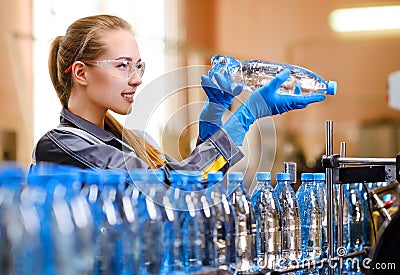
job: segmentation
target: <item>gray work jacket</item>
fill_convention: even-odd
[[[33,165],[43,162],[72,165],[84,168],[121,169],[125,169],[128,171],[135,168],[149,168],[148,164],[138,157],[132,148],[126,145],[117,134],[110,129],[103,129],[63,108],[60,114],[60,125],[56,128],[49,131],[38,141],[33,151],[32,160]],[[165,165],[160,169],[164,169],[168,176],[168,170],[197,170],[206,173],[219,170],[225,173],[227,169],[243,158],[243,154],[230,138],[228,134],[221,128],[208,140],[198,145],[186,159],[179,161],[171,157],[167,154],[163,154]],[[135,131],[135,133],[152,145],[157,149],[161,149],[159,147],[149,135],[143,132]]]

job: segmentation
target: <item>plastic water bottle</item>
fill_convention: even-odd
[[[252,92],[261,87],[267,84],[279,73],[284,69],[288,69],[291,74],[288,80],[283,83],[278,90],[278,92],[288,94],[297,94],[296,87],[300,87],[303,95],[319,93],[323,93],[329,95],[336,95],[337,83],[334,81],[327,81],[315,73],[307,69],[298,66],[258,60],[241,61],[226,55],[214,55],[211,60],[212,68],[210,74],[212,75],[217,72],[224,73],[226,72],[230,75],[233,85],[241,84],[247,91]]]
[[[89,186],[88,200],[91,206],[92,213],[94,213],[95,221],[95,232],[94,236],[95,252],[95,273],[106,274],[121,274],[123,270],[122,264],[123,252],[121,237],[122,219],[117,204],[117,192],[118,186],[126,180],[121,174],[111,170],[103,170],[99,171],[85,171],[85,181]]]
[[[363,207],[364,209],[364,226],[363,233],[364,246],[368,246],[372,243],[370,243],[371,237],[371,219],[369,211],[368,202],[369,199],[368,194],[369,190],[365,190],[362,183],[357,183],[358,188],[358,192],[361,194]]]
[[[198,209],[196,209],[192,194],[191,195],[192,189],[188,183],[188,171],[176,170],[170,172],[169,180],[171,184],[171,188],[167,192],[169,199],[169,203],[176,212],[176,219],[168,227],[168,231],[166,234],[168,248],[167,253],[166,268],[167,274],[185,274],[200,271],[202,266],[200,245],[202,244],[200,233],[200,225],[201,221]]]
[[[302,173],[301,178],[302,182],[297,192],[297,198],[299,206],[302,228],[302,259],[319,259],[321,252],[321,234],[322,230],[321,223],[321,217],[322,213],[321,208],[321,204],[316,186],[314,183],[314,175],[311,173]]]
[[[164,235],[164,220],[162,212],[162,207],[158,204],[162,195],[165,191],[164,186],[165,174],[160,170],[135,169],[130,171],[130,175],[133,182],[141,192],[139,199],[140,219],[140,228],[139,233],[141,241],[141,249],[142,259],[140,265],[140,274],[160,274],[162,270]]]
[[[364,211],[364,207],[362,201],[363,199],[357,184],[346,184],[345,189],[345,194],[349,209],[350,225],[350,241],[349,252],[355,252],[361,250],[364,244],[363,234],[364,226],[364,218],[365,216]]]
[[[278,268],[278,266],[281,250],[281,215],[279,207],[279,203],[273,192],[273,189],[270,183],[271,179],[271,175],[270,172],[256,172],[257,185],[255,191],[252,196],[251,199],[255,215],[257,227],[257,235],[258,243],[257,241],[258,267],[263,268],[273,269]]]
[[[301,178],[302,182],[297,192],[297,196],[299,207],[302,226],[302,259],[304,263],[312,263],[320,258],[321,252],[321,235],[322,231],[321,222],[321,203],[317,189],[317,188],[314,182],[314,175],[311,173],[302,173]],[[305,274],[318,274],[317,270],[314,266],[302,272]]]
[[[218,267],[227,270],[232,270],[236,263],[236,255],[235,236],[236,232],[235,211],[232,205],[228,202],[226,190],[223,184],[223,173],[219,171],[217,172],[208,173],[207,181],[208,185],[206,191],[208,198],[211,202],[215,214],[216,242],[216,248],[217,254],[216,258]]]
[[[343,223],[342,242],[342,246],[341,248],[336,245],[339,232],[338,233],[338,228],[337,224],[338,220],[337,214],[334,218],[334,219],[335,227],[334,225],[335,233],[334,231],[335,237],[335,252],[339,251],[340,249],[342,254],[345,249],[346,254],[349,252],[350,248],[349,249],[350,241],[350,215],[348,201],[346,197],[346,192],[344,192],[344,197],[342,210],[343,212]],[[338,213],[339,201],[338,203],[339,191],[339,187],[338,185],[334,185],[334,199],[336,208],[335,213]],[[344,185],[345,189],[346,191],[346,185],[345,187]]]
[[[327,216],[327,195],[325,179],[325,174],[323,173],[314,173],[314,183],[317,189],[318,194],[321,204],[320,203],[321,209],[321,229],[322,227],[321,234],[321,258],[323,258],[327,257],[328,253],[328,238],[327,229],[328,225]]]
[[[183,175],[175,171],[171,171],[169,179],[170,183],[170,188],[168,188],[164,197],[163,203],[166,215],[166,219],[164,223],[164,248],[163,267],[165,274],[184,274],[183,253],[183,245],[184,241],[182,224],[186,214],[185,210],[186,206],[184,199],[184,192],[180,189],[183,182]]]
[[[47,184],[48,193],[51,198],[52,216],[48,217],[51,221],[51,232],[53,241],[55,273],[60,274],[78,274],[76,273],[88,274],[93,271],[94,257],[94,249],[91,240],[93,230],[89,207],[86,203],[86,199],[79,196],[78,186],[74,187],[75,184],[81,184],[81,179],[80,174],[73,170],[60,168],[43,177],[48,177]]]
[[[250,272],[257,271],[257,250],[256,237],[257,239],[256,223],[250,198],[245,188],[242,183],[243,179],[243,172],[232,172],[228,174],[228,180],[229,184],[228,189],[228,199],[235,209],[237,229],[236,236],[237,263],[235,269],[236,272],[244,271],[245,272]]]
[[[0,168],[0,257],[0,274],[26,274],[30,272],[36,273],[41,271],[39,264],[41,260],[42,253],[39,238],[39,232],[40,228],[38,221],[37,213],[32,213],[37,215],[25,216],[27,218],[32,218],[31,223],[31,227],[25,227],[24,224],[27,225],[24,221],[21,211],[19,210],[21,205],[19,195],[21,189],[24,176],[22,170],[15,165],[4,167],[3,164]],[[26,214],[25,207],[22,211]]]
[[[140,261],[142,258],[141,247],[141,239],[139,233],[140,228],[139,219],[140,217],[138,203],[139,205],[139,190],[133,183],[130,177],[127,177],[127,186],[120,185],[118,189],[120,200],[118,201],[122,219],[122,226],[123,254],[122,258],[123,274],[140,274]]]
[[[289,267],[298,264],[302,256],[301,247],[301,220],[296,195],[290,183],[290,173],[277,173],[276,176],[277,184],[274,190],[280,204],[282,225],[282,254],[281,267]]]
[[[365,227],[365,207],[363,204],[363,195],[360,191],[358,183],[353,183],[345,185],[345,194],[346,200],[348,204],[349,214],[349,243],[348,252],[356,252],[361,250],[365,244],[365,235],[364,231]],[[354,265],[350,259],[345,260],[345,268],[349,274],[356,275],[362,274],[361,265]],[[362,261],[361,257],[358,257],[359,261]]]
[[[207,268],[218,266],[216,261],[217,257],[216,241],[217,237],[216,228],[215,212],[212,206],[212,202],[207,197],[203,185],[203,175],[201,171],[188,171],[188,185],[192,191],[191,193],[194,205],[200,216],[200,234],[201,238],[200,253],[200,258],[203,267]]]
[[[314,173],[314,183],[316,186],[321,204],[321,254],[320,259],[327,258],[328,256],[328,233],[327,206],[327,193],[325,179],[325,173]],[[324,265],[319,268],[319,275],[327,275],[329,272],[329,266],[326,262]]]
[[[39,231],[39,239],[42,246],[40,249],[41,253],[38,267],[40,271],[38,274],[56,274],[54,243],[53,244],[52,223],[52,198],[51,193],[47,191],[47,184],[49,177],[45,175],[41,175],[40,173],[33,172],[28,175],[27,184],[21,191],[21,205],[23,205],[24,209],[32,209],[32,211],[26,213],[30,215],[35,224],[37,224]]]

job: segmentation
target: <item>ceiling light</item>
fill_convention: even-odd
[[[338,9],[333,11],[330,15],[330,24],[333,30],[337,32],[346,32],[369,31],[389,30],[400,29],[400,5],[394,5],[392,6],[386,6],[368,7],[356,8]]]

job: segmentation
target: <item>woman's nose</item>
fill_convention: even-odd
[[[142,83],[142,79],[136,71],[135,72],[129,79],[128,85],[129,84],[131,86],[138,86]]]

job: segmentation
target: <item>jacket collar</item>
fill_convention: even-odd
[[[86,131],[103,141],[106,142],[110,141],[116,138],[115,136],[105,130],[90,122],[74,114],[67,109],[64,106],[60,113],[60,124],[64,125],[71,124],[75,127]]]

